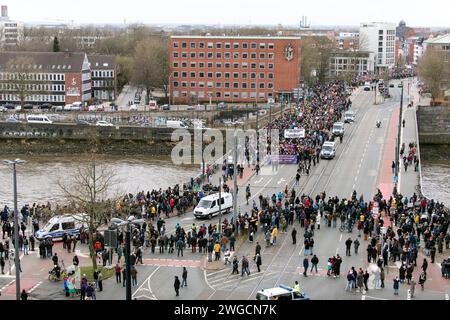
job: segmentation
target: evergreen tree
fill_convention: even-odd
[[[53,52],[60,52],[60,46],[59,41],[57,37],[54,37],[53,46]]]

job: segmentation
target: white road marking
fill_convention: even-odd
[[[40,282],[39,282],[28,291],[28,293],[32,293],[35,289],[43,283],[41,280]]]
[[[445,300],[450,300],[449,295],[450,294],[445,294]]]
[[[263,177],[258,180],[254,182],[256,183],[254,184],[259,184],[264,178]]]
[[[286,182],[287,181],[283,178],[281,178],[277,183],[278,185],[282,183],[282,182]]]
[[[361,300],[366,300],[366,296],[363,294],[361,298]]]
[[[148,291],[153,295],[154,299],[151,298],[153,297],[144,296],[146,297],[153,300],[156,300],[156,298],[151,290],[150,283],[152,276],[159,270],[160,266],[158,266],[150,275],[150,276],[145,279],[132,296],[133,297],[135,297],[136,293],[140,290],[141,290],[145,283],[146,284],[147,282],[148,286],[148,290],[147,288],[142,289],[145,291]],[[138,297],[142,297],[142,294],[141,296]]]
[[[336,256],[338,254],[339,248],[339,246],[336,250]]]
[[[342,240],[343,235],[341,233],[339,242],[343,241]]]

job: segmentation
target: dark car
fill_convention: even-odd
[[[24,110],[33,110],[33,105],[29,104],[25,104],[23,107]]]
[[[51,104],[47,103],[43,104],[40,106],[40,109],[50,110],[53,106]]]
[[[162,106],[162,110],[170,110],[170,106],[167,104],[166,104]]]
[[[390,88],[394,88],[395,86],[392,82],[389,86]]]
[[[88,126],[92,125],[87,121],[83,120],[77,120],[76,124],[79,125],[84,126]]]
[[[15,106],[11,104],[7,104],[3,106],[7,109],[10,110],[16,109],[15,108]]]
[[[400,83],[398,86],[398,88],[403,88],[403,84]]]

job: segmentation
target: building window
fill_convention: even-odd
[[[199,44],[198,42],[198,46],[200,49],[204,49],[205,47],[205,43],[204,42],[200,42]]]
[[[233,92],[233,98],[238,99],[239,97],[239,92]]]
[[[207,64],[207,68],[213,68],[213,63],[212,62],[208,62]]]
[[[182,57],[183,58],[187,58],[187,52],[182,52],[181,58]]]
[[[216,92],[216,98],[221,98],[221,92]]]
[[[239,59],[239,53],[235,52],[233,54],[233,59]]]
[[[241,94],[241,98],[245,99],[248,98],[248,93],[246,92],[242,92]]]
[[[273,79],[274,78],[274,74],[273,73],[269,73],[268,76],[269,79]]]
[[[225,62],[225,68],[228,68],[229,69],[231,65],[228,61],[226,64]]]
[[[198,75],[199,78],[204,78],[204,72],[199,72]]]
[[[178,52],[174,52],[173,55],[174,58],[178,58],[179,57],[179,53]]]
[[[205,92],[203,91],[199,91],[198,94],[199,99],[200,98],[204,98],[205,94]]]
[[[199,58],[202,59],[205,57],[205,53],[204,52],[200,52],[198,55]]]
[[[242,89],[247,89],[247,84],[248,83],[245,82],[241,83]]]
[[[216,44],[216,48],[219,49],[223,48],[222,47],[222,43],[221,42],[217,42]]]
[[[248,57],[248,53],[242,53],[242,59],[247,59]]]
[[[187,63],[186,62],[182,62],[182,68],[186,68],[187,67]]]
[[[268,65],[268,69],[273,69],[274,66],[273,63],[269,63]]]
[[[173,74],[174,78],[178,78],[179,77],[179,73],[178,72],[174,72]]]
[[[256,73],[250,73],[250,78],[252,79],[256,79]]]
[[[273,89],[273,83],[268,83],[268,89]]]
[[[273,60],[274,58],[274,53],[269,53],[268,55],[268,59]]]
[[[176,89],[179,85],[180,84],[176,81],[175,82],[174,80],[173,85]]]
[[[268,49],[274,49],[274,43],[269,43],[268,45]]]
[[[224,85],[225,88],[230,88],[230,83],[229,82],[225,82]]]
[[[231,55],[229,52],[225,52],[224,57],[226,59],[230,59]]]
[[[229,43],[225,43],[225,49],[230,49],[231,48],[231,44]]]
[[[247,62],[243,62],[242,65],[242,69],[247,69],[248,67],[248,63]]]
[[[250,66],[251,69],[256,69],[256,63],[251,63]]]
[[[207,88],[212,88],[213,86],[213,82],[207,82]]]
[[[224,92],[224,98],[230,98],[230,92]]]
[[[222,59],[222,53],[221,52],[217,52],[216,54],[216,58],[218,59]]]
[[[196,57],[196,53],[195,52],[191,52],[190,54],[190,58],[195,58]]]
[[[242,44],[242,48],[244,49],[248,49],[248,43],[244,42]]]
[[[264,79],[265,78],[264,73],[260,73],[259,76],[260,79]]]
[[[190,44],[190,48],[193,49],[197,48],[196,47],[196,43],[195,42],[191,42]]]
[[[265,49],[265,43],[260,43],[259,45],[260,49]]]
[[[242,79],[247,79],[247,75],[248,77],[247,73],[242,73]]]
[[[194,72],[190,72],[190,76],[191,78],[195,78],[196,77],[196,73]]]
[[[252,42],[251,45],[251,49],[256,49],[257,48],[257,44],[254,42]]]
[[[187,72],[182,72],[181,75],[182,78],[186,78],[187,76]]]
[[[239,89],[239,83],[235,82],[233,84],[233,88],[235,89]]]
[[[174,62],[173,65],[174,68],[178,68],[178,64],[179,66],[178,62]],[[40,80],[39,78],[38,80]]]
[[[213,78],[213,73],[212,72],[208,72],[207,74],[207,78]]]
[[[239,77],[239,73],[235,72],[234,74],[233,72],[233,77],[234,79],[238,79]]]
[[[256,53],[251,53],[250,57],[252,58],[250,59],[256,59],[257,56]]]
[[[173,48],[179,48],[179,43],[177,42],[173,42]]]
[[[221,88],[222,83],[220,82],[216,82],[216,88]]]
[[[199,62],[199,68],[204,68],[204,62]]]
[[[264,53],[260,53],[259,56],[260,59],[265,59],[265,54]]]
[[[265,67],[265,63],[259,63],[259,67],[260,69],[264,69]]]
[[[208,42],[207,44],[207,48],[210,49],[214,48],[213,47],[213,42]]]
[[[216,68],[222,68],[222,63],[221,62],[217,62],[216,64]]]
[[[221,78],[222,77],[222,73],[220,72],[216,72],[216,78]]]
[[[230,78],[230,74],[231,73],[227,72],[224,74],[226,79],[229,79]]]
[[[191,88],[196,87],[196,82],[190,82],[190,86]]]
[[[233,67],[234,69],[238,69],[239,67],[239,63],[233,63]]]
[[[187,82],[183,81],[181,84],[182,87],[187,87]]]
[[[190,65],[191,68],[195,68],[196,66],[196,62],[191,62]]]
[[[198,82],[198,87],[200,88],[204,88],[205,84],[204,82]]]
[[[207,58],[210,59],[214,58],[213,57],[213,53],[212,52],[208,52],[207,54]]]

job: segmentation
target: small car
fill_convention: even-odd
[[[403,84],[401,82],[399,85],[398,83],[398,88],[403,88]]]
[[[85,126],[89,126],[91,125],[88,121],[84,120],[77,120],[76,124],[78,125]]]
[[[170,110],[170,106],[168,104],[164,104],[162,107],[162,110]]]
[[[100,120],[102,121],[97,121],[96,124],[96,126],[106,126],[110,127],[114,126],[113,124],[106,121]]]
[[[13,117],[11,117],[7,119],[6,122],[9,123],[21,123],[21,121]]]

